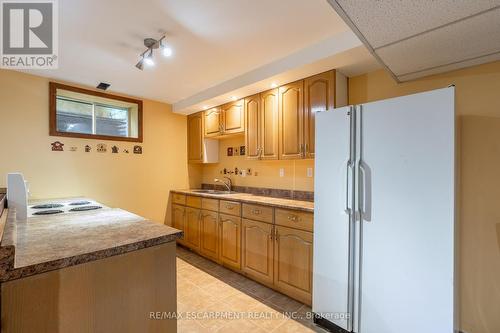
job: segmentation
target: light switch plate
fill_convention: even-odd
[[[313,168],[309,167],[308,169],[307,167],[307,177],[313,177]]]
[[[280,168],[279,171],[279,175],[280,177],[284,177],[285,173],[284,168]]]

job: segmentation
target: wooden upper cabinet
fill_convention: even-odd
[[[266,223],[243,219],[242,224],[242,270],[248,275],[264,283],[273,284],[273,225]]]
[[[245,129],[244,103],[244,99],[240,99],[240,100],[233,102],[225,104],[221,107],[222,115],[222,134],[230,134],[243,133]]]
[[[216,107],[209,110],[205,111],[204,112],[204,136],[206,137],[210,137],[219,136],[221,133],[221,111],[219,107]]]
[[[304,109],[305,113],[304,120],[304,144],[305,158],[314,158],[315,152],[315,116],[316,112],[321,111],[330,110],[334,108],[335,85],[335,71],[333,70],[304,79]]]
[[[261,149],[260,131],[261,123],[261,116],[260,93],[255,95],[251,96],[244,99],[245,117],[245,137],[246,155],[248,159],[257,159],[260,157]]]
[[[278,140],[279,124],[279,97],[278,89],[273,89],[265,92],[261,93],[261,103],[260,132],[260,144],[261,152],[260,159],[279,159],[279,144]]]
[[[188,162],[202,162],[203,160],[203,113],[198,111],[198,113],[187,116],[188,136]]]
[[[279,153],[280,159],[298,159],[303,158],[303,152],[304,144],[303,140],[304,118],[303,98],[304,80],[300,80],[280,87],[279,90]]]
[[[302,231],[280,226],[275,226],[275,235],[274,260],[275,264],[274,271],[274,284],[278,289],[291,296],[307,304],[311,304],[312,294],[312,271],[313,249],[313,234],[310,232]]]

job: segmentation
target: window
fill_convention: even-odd
[[[50,83],[50,134],[56,136],[64,136],[129,141],[142,142],[142,101],[74,87],[66,86],[55,83]]]

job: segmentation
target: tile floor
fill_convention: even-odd
[[[313,324],[310,314],[310,307],[272,290],[241,275],[233,272],[198,255],[178,245],[177,250],[177,263],[178,311],[180,315],[178,322],[178,333],[217,332],[326,332],[322,329]]]

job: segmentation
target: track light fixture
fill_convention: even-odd
[[[158,40],[151,38],[144,38],[144,45],[147,49],[142,53],[140,55],[140,61],[134,66],[140,70],[144,70],[144,65],[149,66],[154,66],[155,63],[153,57],[153,50],[159,48],[162,52],[165,57],[169,57],[173,54],[173,50],[167,45],[165,40],[165,36],[163,36]]]

